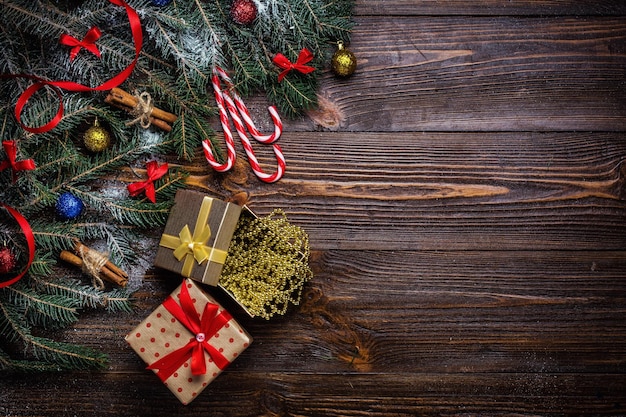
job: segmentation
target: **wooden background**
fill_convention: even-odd
[[[459,1],[359,0],[351,49],[359,59],[358,73],[346,81],[325,73],[320,92],[324,100],[324,112],[287,124],[281,141],[289,171],[276,185],[259,183],[244,164],[234,174],[214,176],[200,158],[192,167],[196,184],[225,197],[247,195],[249,205],[260,215],[282,207],[292,221],[310,232],[315,277],[307,286],[302,305],[277,320],[249,319],[232,305],[231,310],[256,341],[189,406],[182,407],[126,344],[123,337],[177,285],[177,279],[150,268],[134,275],[138,289],[135,313],[110,316],[100,313],[86,314],[75,328],[59,335],[64,340],[90,345],[109,353],[112,362],[107,372],[5,377],[0,380],[0,413],[9,416],[475,416],[626,416],[626,3],[619,0],[510,0]],[[266,119],[263,101],[252,101],[260,118]],[[260,151],[262,161],[270,166],[271,156]]]

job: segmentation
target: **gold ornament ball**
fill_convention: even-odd
[[[101,152],[105,150],[110,147],[111,141],[111,137],[109,132],[98,124],[97,119],[93,126],[86,131],[84,135],[84,144],[87,149],[92,152]]]
[[[338,50],[334,54],[332,58],[331,64],[333,72],[338,76],[343,77],[347,77],[351,75],[355,72],[357,63],[356,57],[352,52],[345,48],[342,42],[338,42]]]

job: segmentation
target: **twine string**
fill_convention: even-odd
[[[142,128],[147,129],[151,126],[151,121],[150,119],[154,108],[153,103],[151,96],[148,92],[143,92],[139,94],[136,91],[134,96],[137,101],[136,106],[130,111],[131,115],[136,118],[126,123],[127,126],[133,125],[139,123]]]
[[[101,270],[108,261],[108,257],[105,255],[94,250],[81,246],[78,251],[80,257],[83,261],[82,267],[82,271],[86,274],[92,277],[92,284],[96,289],[101,290],[105,288],[104,283],[100,275]]]

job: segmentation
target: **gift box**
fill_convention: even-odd
[[[156,266],[209,285],[216,286],[227,254],[229,245],[238,221],[242,208],[235,204],[226,202],[210,197],[198,192],[187,190],[182,190],[177,192],[174,205],[171,211],[159,244],[154,263]]]
[[[126,337],[127,342],[170,390],[183,404],[188,404],[237,357],[252,343],[252,338],[232,317],[222,306],[206,293],[193,280],[185,279],[181,285],[158,307],[132,331]]]

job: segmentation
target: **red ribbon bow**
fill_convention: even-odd
[[[35,170],[35,162],[31,159],[20,161],[16,161],[17,153],[17,146],[15,141],[9,140],[11,141],[3,141],[2,144],[7,156],[7,160],[0,162],[0,172],[8,168],[11,168],[13,172],[13,182],[17,181],[17,172],[24,170]]]
[[[293,63],[281,53],[277,53],[273,59],[273,62],[283,70],[278,77],[278,81],[281,82],[288,73],[292,70],[296,70],[304,74],[308,74],[316,69],[310,66],[304,65],[312,60],[314,56],[307,48],[303,48],[300,52],[296,62],[297,63]]]
[[[180,288],[179,304],[170,296],[164,301],[163,306],[182,324],[194,335],[187,344],[148,366],[147,369],[158,369],[157,376],[164,382],[191,357],[191,369],[193,375],[202,375],[206,373],[205,351],[207,352],[212,360],[221,371],[230,363],[222,353],[208,342],[220,329],[232,319],[231,315],[225,310],[218,314],[219,306],[211,302],[207,303],[201,316],[197,313],[187,288],[189,280],[185,280]]]
[[[99,50],[95,43],[101,36],[101,30],[95,26],[88,30],[88,31],[81,41],[68,34],[62,34],[60,37],[59,42],[64,45],[72,47],[70,54],[70,62],[75,59],[81,48],[84,48],[95,55],[100,59],[101,55]]]
[[[159,166],[157,161],[150,161],[146,163],[148,179],[146,180],[133,183],[127,186],[130,195],[134,197],[145,191],[146,196],[152,203],[156,203],[156,194],[154,182],[166,174],[168,170],[168,164],[166,163]]]

